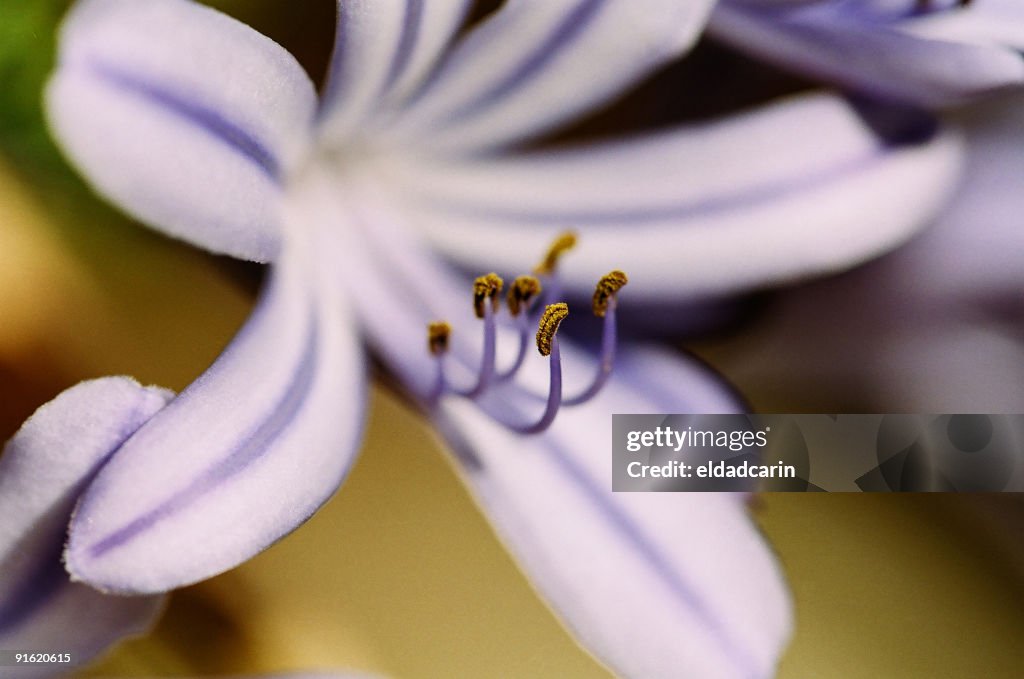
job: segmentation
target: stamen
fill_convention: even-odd
[[[560,324],[568,314],[568,306],[564,303],[555,303],[547,306],[538,325],[537,338],[538,349],[542,355],[549,356],[549,390],[545,409],[538,420],[529,424],[519,424],[510,421],[505,417],[494,414],[495,418],[510,429],[522,434],[535,434],[545,431],[553,422],[562,403],[562,380],[559,345],[557,335]]]
[[[493,312],[497,312],[499,305],[499,295],[503,288],[504,281],[494,272],[478,277],[474,282],[474,308],[477,318],[485,318],[485,302],[490,299]]]
[[[451,327],[447,322],[441,321],[431,322],[428,326],[428,347],[431,354],[435,356],[443,355],[447,353],[449,346],[449,339],[451,332]]]
[[[530,333],[528,315],[529,308],[542,290],[540,281],[536,277],[530,276],[518,276],[510,288],[507,299],[507,306],[516,323],[519,336],[519,343],[516,357],[512,365],[504,372],[498,376],[499,381],[506,381],[514,376],[521,367],[527,354]]]
[[[447,386],[444,367],[444,360],[448,351],[451,328],[447,322],[441,321],[436,321],[428,324],[428,347],[430,352],[436,359],[436,375],[434,387],[427,395],[427,402],[432,405],[436,404],[445,391]]]
[[[594,313],[597,317],[604,318],[609,305],[609,301],[613,299],[615,294],[624,286],[628,283],[628,278],[625,273],[619,270],[613,270],[601,278],[597,285],[593,296],[592,307]]]
[[[600,360],[596,374],[591,384],[578,395],[565,400],[563,404],[571,406],[582,404],[597,395],[606,383],[613,370],[617,343],[617,325],[616,321],[617,293],[628,281],[626,274],[619,270],[614,270],[600,279],[596,286],[593,298],[593,311],[596,316],[604,319],[602,332]]]
[[[544,411],[541,416],[535,423],[527,425],[517,425],[506,422],[505,425],[516,432],[524,434],[533,434],[545,431],[553,422],[562,403],[562,380],[560,358],[560,351],[557,338],[554,334],[550,337],[548,351],[550,372],[548,397]],[[557,323],[554,330],[557,331]]]
[[[561,323],[568,315],[568,305],[563,302],[552,304],[548,304],[539,322],[536,338],[537,348],[542,356],[547,356],[551,354],[553,341]]]
[[[507,298],[507,305],[511,315],[518,316],[521,310],[528,309],[530,303],[541,291],[541,283],[536,277],[523,275],[516,278],[509,290]]]
[[[577,405],[592,399],[606,383],[612,371],[616,350],[617,331],[616,318],[617,294],[628,281],[626,274],[616,269],[607,274],[596,284],[592,305],[593,314],[603,320],[600,361],[596,375],[589,386],[579,395],[570,399],[562,399],[562,372],[557,332],[570,312],[565,302],[548,303],[540,315],[535,338],[539,353],[549,358],[549,387],[544,410],[534,422],[522,423],[523,413],[516,405],[517,398],[542,399],[542,395],[524,387],[515,387],[510,384],[500,385],[504,392],[481,399],[494,382],[503,382],[513,377],[524,363],[529,340],[531,307],[558,296],[557,266],[561,256],[575,245],[576,236],[566,232],[556,240],[536,270],[537,276],[520,276],[511,284],[507,297],[508,307],[519,333],[519,348],[515,361],[507,371],[500,373],[496,371],[497,314],[500,309],[500,295],[504,281],[494,272],[474,280],[473,295],[474,312],[484,321],[481,363],[476,384],[468,389],[457,389],[448,382],[445,372],[451,329],[449,323],[438,321],[428,324],[428,349],[438,362],[436,386],[428,396],[428,403],[433,406],[445,393],[478,400],[479,406],[498,423],[517,433],[530,434],[542,432],[551,425],[562,405]]]
[[[474,282],[474,308],[478,318],[482,318],[484,322],[484,335],[480,370],[477,384],[467,391],[455,390],[455,393],[471,398],[477,398],[485,392],[495,376],[496,347],[497,335],[495,316],[499,308],[499,295],[503,287],[503,281],[495,272],[477,278]],[[489,298],[491,303],[486,303]]]
[[[534,269],[534,273],[539,276],[549,276],[555,273],[559,260],[564,253],[575,247],[577,240],[575,232],[568,231],[559,235],[551,245],[544,258]]]

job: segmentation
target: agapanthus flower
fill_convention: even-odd
[[[468,2],[339,2],[335,51],[322,98],[287,51],[233,19],[185,0],[87,0],[78,4],[64,24],[58,70],[47,93],[51,123],[68,155],[97,190],[147,224],[210,250],[274,265],[250,321],[213,366],[115,450],[78,501],[66,556],[71,575],[107,592],[141,594],[160,592],[214,575],[257,553],[307,518],[340,485],[357,449],[364,391],[362,338],[447,436],[468,484],[536,585],[585,645],[624,676],[762,677],[770,675],[789,628],[789,605],[775,564],[746,516],[742,498],[713,495],[610,493],[610,412],[733,411],[741,406],[700,366],[648,348],[618,347],[613,375],[615,299],[605,308],[605,351],[597,358],[556,337],[557,323],[548,318],[548,359],[518,360],[524,314],[513,320],[491,305],[494,281],[473,314],[473,286],[425,245],[481,271],[522,272],[566,225],[582,237],[574,256],[541,271],[549,301],[588,288],[613,265],[628,270],[635,298],[660,301],[728,292],[851,265],[899,243],[933,215],[956,176],[960,154],[956,135],[937,133],[894,142],[880,136],[846,101],[826,93],[794,97],[724,120],[572,148],[514,150],[614,97],[690,47],[703,27],[712,2],[589,0],[508,3],[463,33]],[[423,346],[428,322],[435,325],[434,356]],[[587,403],[552,413],[563,401]]]

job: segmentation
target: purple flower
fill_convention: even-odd
[[[288,533],[315,511],[342,482],[358,446],[364,402],[364,342],[433,418],[452,446],[464,478],[537,587],[587,647],[623,676],[765,677],[771,675],[790,626],[790,604],[774,560],[746,515],[742,498],[724,495],[610,493],[611,412],[732,412],[742,406],[703,366],[649,347],[615,346],[615,293],[608,299],[602,355],[595,357],[547,330],[550,358],[518,358],[541,303],[513,318],[481,297],[475,319],[472,284],[437,256],[508,276],[527,268],[566,225],[581,236],[574,255],[541,271],[542,303],[588,292],[611,265],[630,271],[632,298],[659,303],[735,291],[850,266],[898,244],[933,216],[957,175],[961,151],[956,136],[944,133],[897,144],[882,139],[843,99],[823,93],[790,98],[723,120],[583,146],[523,150],[521,145],[609,101],[693,45],[713,2],[595,0],[511,1],[462,34],[468,2],[339,2],[335,51],[322,98],[289,53],[241,23],[187,0],[85,0],[68,15],[47,102],[52,128],[70,158],[98,191],[152,227],[219,253],[274,264],[251,320],[212,367],[126,439],[85,487],[71,523],[66,565],[73,576],[105,591],[139,594],[165,591],[230,569]],[[436,357],[424,347],[427,323],[444,320],[452,331],[438,333]]]

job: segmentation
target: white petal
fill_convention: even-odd
[[[727,293],[846,268],[898,245],[926,223],[945,202],[957,178],[962,150],[955,134],[942,133],[921,144],[887,145],[842,101],[824,94],[795,98],[725,120],[622,142],[461,163],[390,166],[388,179],[398,183],[414,222],[431,242],[456,261],[485,270],[515,270],[536,259],[557,232],[572,227],[583,237],[562,268],[567,284],[582,292],[592,287],[595,277],[612,265],[631,274],[631,294],[672,299]]]
[[[148,628],[161,609],[162,597],[110,597],[82,584],[72,584],[60,561],[69,519],[79,494],[113,452],[164,405],[173,394],[154,388],[144,388],[128,378],[106,378],[78,384],[39,409],[8,443],[0,460],[0,619],[0,648],[70,652],[75,665],[85,662],[121,638],[138,634]],[[53,665],[40,665],[33,668],[4,668],[15,677],[41,676],[53,672]]]
[[[552,128],[608,100],[687,49],[696,40],[712,4],[706,0],[629,0],[511,0],[457,45],[430,86],[415,100],[398,123],[402,140],[461,152],[512,143]]]
[[[682,676],[749,679],[770,677],[792,628],[790,603],[775,561],[736,496],[704,493],[612,493],[611,488],[611,413],[720,410],[731,401],[700,368],[663,355],[647,354],[637,362],[626,354],[623,369],[595,402],[561,412],[550,432],[534,438],[517,436],[492,423],[473,404],[457,399],[443,405],[447,423],[443,429],[461,459],[466,478],[487,515],[537,587],[588,650],[607,663],[617,676],[647,679]]]
[[[364,382],[362,355],[344,301],[325,294],[320,275],[323,263],[302,236],[311,218],[297,198],[288,213],[296,236],[287,240],[282,262],[274,267],[268,286],[250,320],[216,363],[128,442],[98,476],[83,497],[71,528],[67,565],[74,575],[97,587],[118,592],[156,592],[184,585],[218,574],[251,557],[304,522],[339,487],[355,456],[362,422]]]
[[[1003,88],[1024,84],[1024,60],[1017,51],[989,42],[975,42],[954,38],[955,31],[946,30],[947,39],[926,38],[920,30],[916,35],[901,29],[903,24],[912,25],[912,20],[888,26],[859,19],[838,3],[821,3],[804,10],[775,12],[749,8],[726,2],[716,8],[709,26],[710,32],[736,48],[793,69],[876,96],[897,101],[936,106],[958,103]],[[947,12],[954,18],[962,12]]]
[[[358,129],[374,122],[371,117],[380,115],[384,99],[400,98],[419,86],[428,73],[435,65],[468,11],[469,0],[338,0],[338,19],[335,43],[321,114],[325,136],[337,142],[342,142]]]
[[[316,102],[313,86],[294,58],[274,42],[229,17],[186,0],[86,0],[77,4],[64,22],[58,68],[47,89],[47,110],[55,135],[69,157],[98,191],[147,224],[214,251],[263,262],[274,257],[279,243],[278,182],[304,152]]]

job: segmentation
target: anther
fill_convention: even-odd
[[[548,356],[551,354],[552,346],[556,334],[562,321],[567,317],[569,312],[567,303],[562,302],[547,305],[539,322],[536,337],[536,341],[539,352],[543,356]]]
[[[570,230],[559,235],[554,241],[548,250],[543,260],[534,268],[534,273],[539,276],[550,276],[556,271],[559,260],[564,253],[575,247],[577,241],[576,234]]]
[[[610,301],[621,288],[628,283],[628,278],[625,273],[619,270],[613,270],[601,278],[597,284],[595,290],[593,297],[592,306],[593,312],[596,316],[601,318],[605,317]]]
[[[474,282],[474,308],[477,318],[484,318],[485,314],[485,302],[490,298],[492,306],[492,311],[497,312],[499,303],[499,295],[503,288],[504,282],[496,273],[491,273],[476,278]]]
[[[516,278],[509,290],[507,298],[507,306],[512,316],[518,316],[521,310],[527,309],[530,303],[541,291],[541,283],[536,277],[523,275]]]
[[[446,354],[448,350],[451,327],[447,322],[441,321],[431,322],[428,326],[428,347],[431,354],[435,356],[440,356]]]
[[[603,324],[599,362],[596,374],[588,387],[576,396],[565,399],[563,405],[573,406],[587,402],[599,393],[611,375],[614,365],[617,341],[617,324],[616,319],[617,293],[628,281],[626,274],[619,270],[614,270],[600,279],[595,288],[593,299],[593,313],[603,319]]]

